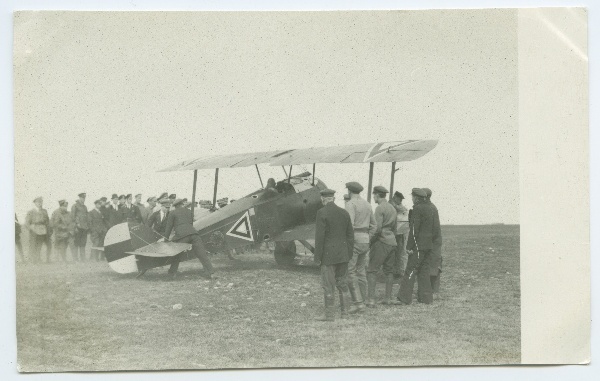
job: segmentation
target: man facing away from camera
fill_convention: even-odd
[[[413,206],[410,223],[410,228],[407,245],[408,259],[404,277],[402,279],[399,291],[397,295],[397,300],[402,304],[411,304],[412,300],[415,279],[418,279],[418,302],[428,304],[432,303],[433,299],[430,276],[430,267],[433,244],[434,228],[434,215],[435,211],[431,204],[426,202],[426,193],[423,189],[413,188],[412,192]]]
[[[191,244],[193,252],[202,264],[205,273],[205,277],[209,279],[215,278],[213,268],[207,252],[198,233],[193,226],[193,218],[191,210],[183,207],[183,199],[174,199],[173,204],[174,210],[168,212],[165,234],[166,242],[173,230],[175,233],[172,242],[179,242]],[[172,279],[176,277],[180,259],[179,256],[175,256],[169,270],[169,274]]]
[[[440,282],[440,278],[442,270],[442,256],[441,252],[442,246],[442,236],[438,210],[435,204],[431,202],[432,191],[428,188],[423,188],[426,194],[426,203],[428,203],[434,208],[434,223],[432,257],[430,267],[430,277],[433,293],[439,292]]]
[[[320,191],[323,207],[317,211],[316,220],[314,262],[321,267],[321,281],[324,292],[325,315],[315,319],[319,321],[335,321],[335,290],[337,289],[340,295],[340,306],[342,319],[346,316],[350,301],[350,295],[347,278],[348,264],[353,252],[354,240],[354,234],[350,217],[346,210],[337,206],[334,202],[334,190],[327,189]]]

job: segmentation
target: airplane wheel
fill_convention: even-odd
[[[295,241],[289,241],[287,242],[276,242],[275,245],[274,255],[276,263],[279,265],[292,265],[294,261],[296,254],[296,246]]]

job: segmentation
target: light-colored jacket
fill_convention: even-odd
[[[349,213],[354,231],[354,243],[368,243],[375,232],[377,226],[373,212],[370,204],[358,195],[352,195],[351,199],[345,204],[345,208]]]

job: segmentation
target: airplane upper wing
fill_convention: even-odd
[[[437,146],[437,140],[405,140],[403,141],[394,141],[362,144],[301,149],[295,149],[226,155],[218,155],[208,156],[182,161],[161,170],[163,172],[201,169],[246,167],[257,164],[267,164],[274,166],[321,163],[353,163],[410,161],[421,157]]]

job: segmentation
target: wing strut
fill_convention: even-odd
[[[291,183],[292,167],[294,166],[290,165],[288,176],[288,184],[292,184]]]
[[[391,171],[390,189],[389,194],[389,201],[391,201],[393,196],[394,190],[394,180],[395,176],[396,168],[395,169],[396,162],[392,162]]]
[[[316,163],[313,163],[312,178],[312,186],[314,186],[315,182],[315,175]]]
[[[214,185],[213,204],[213,208],[216,208],[217,191],[218,187],[218,180],[219,168],[216,168],[215,171],[215,180]]]
[[[192,216],[194,216],[195,199],[197,183],[197,174],[198,170],[194,170],[193,188],[192,201],[191,208]],[[193,217],[192,218],[193,220]]]
[[[371,200],[372,184],[373,177],[374,163],[374,162],[370,162],[369,176],[368,187],[367,200],[370,204]]]
[[[261,177],[259,169],[256,163],[255,166],[255,167],[257,171],[258,175],[261,185],[261,186],[264,190],[264,185]]]

